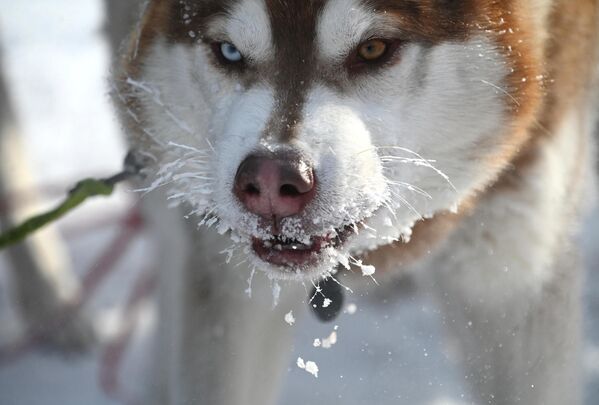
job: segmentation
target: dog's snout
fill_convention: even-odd
[[[299,214],[314,197],[315,187],[315,178],[313,168],[306,160],[292,156],[270,156],[250,155],[240,165],[236,175],[234,189],[235,194],[247,210],[262,217],[270,219],[274,217],[279,219]]]

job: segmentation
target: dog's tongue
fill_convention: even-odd
[[[344,298],[343,290],[340,285],[331,278],[321,281],[318,286],[319,292],[316,287],[312,290],[312,295],[308,298],[312,298],[309,305],[318,319],[324,322],[330,322],[336,319],[340,312],[343,306]]]

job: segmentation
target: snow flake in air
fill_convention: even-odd
[[[297,361],[296,365],[297,363],[298,368],[302,369],[311,374],[316,378],[318,378],[318,374],[319,370],[317,365],[315,362],[311,361],[304,362],[304,360],[300,357],[298,357]]]
[[[291,311],[285,315],[284,319],[287,324],[292,325],[296,322],[295,318],[293,314],[293,311]]]

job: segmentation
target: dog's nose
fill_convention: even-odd
[[[234,192],[243,205],[251,212],[267,219],[279,219],[299,214],[314,197],[315,191],[315,179],[312,165],[301,158],[296,156],[270,156],[250,155],[239,166],[235,180]]]

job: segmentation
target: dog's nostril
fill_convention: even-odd
[[[253,184],[249,184],[245,187],[244,191],[246,194],[251,195],[259,195],[260,193],[260,189],[256,186]]]
[[[294,185],[286,184],[281,186],[279,192],[281,196],[288,197],[296,197],[301,195],[302,194]]]

